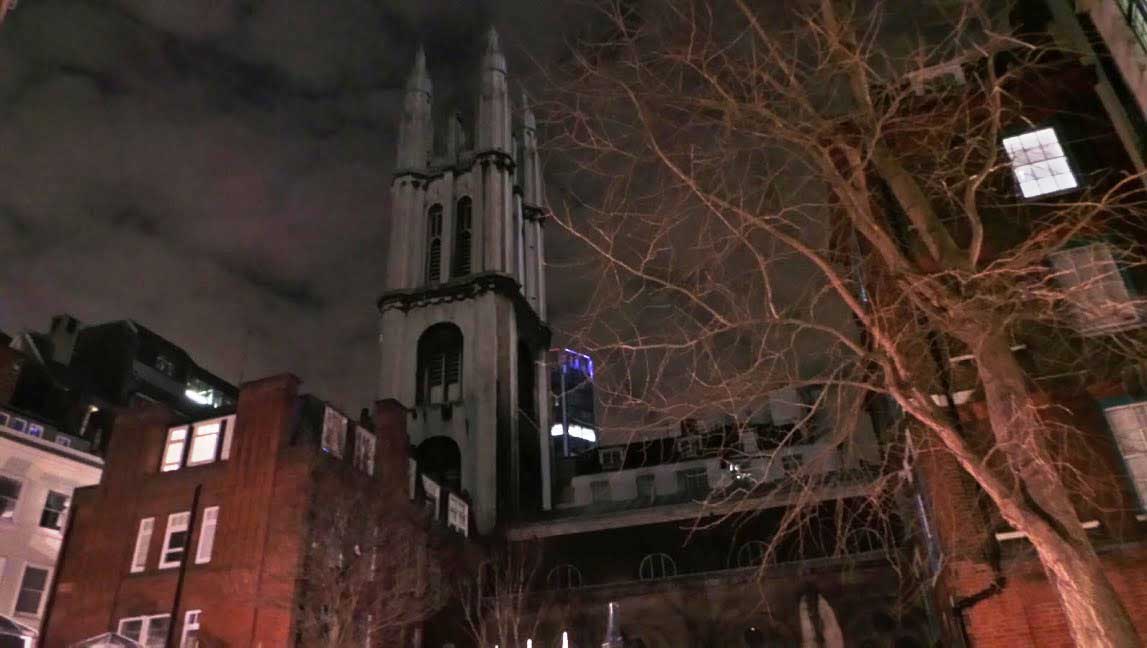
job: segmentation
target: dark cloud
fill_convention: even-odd
[[[562,39],[554,37],[561,18],[552,2],[468,2],[461,0],[319,0],[23,0],[0,28],[0,258],[0,329],[44,328],[53,313],[67,310],[87,322],[133,317],[185,347],[206,367],[234,381],[287,370],[300,374],[309,389],[354,408],[373,398],[377,363],[374,303],[383,281],[388,191],[401,86],[418,40],[426,43],[441,113],[459,107],[468,111],[483,27],[493,21],[502,31],[516,72],[528,70],[524,50],[545,57]]]

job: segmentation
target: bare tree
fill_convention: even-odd
[[[432,548],[432,539],[419,516],[402,497],[386,497],[368,486],[374,482],[356,475],[332,479],[321,492],[329,496],[317,497],[311,520],[311,540],[300,585],[300,605],[298,629],[303,644],[360,648],[365,645],[408,645],[409,637],[416,627],[446,605],[452,592],[439,553]]]
[[[1139,646],[1131,620],[1107,578],[1075,510],[1079,478],[1056,452],[1061,442],[1077,434],[1043,384],[1030,380],[1013,346],[1026,335],[1041,340],[1025,352],[1039,361],[1091,372],[1091,380],[1109,378],[1122,359],[1143,357],[1141,333],[1118,324],[1135,320],[1143,305],[1111,288],[1115,268],[1142,266],[1142,250],[1130,233],[1144,216],[1141,179],[1112,173],[1059,179],[1076,190],[1032,201],[1017,196],[1047,189],[1018,185],[1022,150],[1003,150],[1002,137],[1044,109],[1030,101],[1054,71],[1080,65],[1048,36],[1015,33],[1000,16],[975,0],[913,4],[913,13],[932,11],[942,19],[933,34],[891,38],[913,27],[902,13],[881,8],[842,10],[835,0],[749,3],[744,0],[607,0],[593,4],[598,21],[572,49],[568,68],[555,71],[555,92],[542,110],[552,137],[550,150],[576,166],[557,209],[557,221],[592,253],[598,278],[578,336],[610,366],[624,369],[598,382],[617,411],[642,414],[633,427],[761,408],[771,390],[788,385],[825,385],[813,407],[835,411],[836,426],[812,436],[813,411],[777,447],[816,440],[830,454],[859,455],[855,420],[875,395],[894,401],[910,423],[887,431],[881,477],[865,486],[878,502],[907,478],[920,445],[940,447],[976,482],[1006,522],[1029,538],[1056,590],[1077,645]],[[982,438],[965,434],[944,399],[952,397],[942,351],[956,347],[971,357],[971,381],[989,416]],[[828,473],[807,468],[794,477],[806,486],[789,496],[794,527]],[[1110,242],[1086,267],[1072,269],[1056,260],[1073,242],[1100,238]],[[1106,336],[1080,336],[1081,324],[1114,323]],[[744,498],[761,492],[751,484],[736,491]]]
[[[484,648],[499,646],[506,648],[524,646],[528,640],[536,640],[540,624],[549,611],[549,599],[537,578],[540,556],[536,546],[528,543],[510,544],[499,550],[491,552],[486,560],[481,563],[471,578],[460,580],[457,589],[468,633],[477,646]]]

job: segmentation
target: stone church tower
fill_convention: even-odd
[[[550,336],[545,320],[542,223],[545,210],[533,115],[523,99],[520,130],[514,133],[505,59],[493,28],[488,33],[480,67],[480,90],[471,141],[458,118],[451,119],[436,143],[432,113],[432,86],[423,52],[419,50],[407,85],[392,188],[391,233],[385,292],[380,299],[381,398],[394,398],[411,408],[408,430],[422,471],[467,494],[478,531],[485,534],[497,524],[549,506],[548,385],[543,360]]]

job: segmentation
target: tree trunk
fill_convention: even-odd
[[[1008,472],[1016,478],[1010,491],[988,492],[1006,520],[1017,530],[1025,533],[1037,551],[1045,572],[1056,589],[1076,645],[1091,648],[1134,648],[1141,645],[1128,613],[1102,569],[1102,565],[1077,516],[1067,491],[1045,443],[1051,431],[1043,421],[1006,334],[998,330],[985,329],[964,339],[973,349],[985,395],[996,451],[1001,453],[1009,465]]]

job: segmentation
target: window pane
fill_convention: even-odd
[[[68,499],[65,495],[53,491],[48,494],[41,517],[40,527],[58,530],[62,527],[63,514],[67,506]]]
[[[0,477],[0,518],[12,518],[18,501],[21,488],[21,482],[17,480],[5,477]]]
[[[46,589],[48,574],[47,570],[33,567],[26,568],[14,612],[36,615],[39,613],[40,605],[45,588]]]
[[[170,617],[165,615],[161,617],[153,617],[148,620],[147,636],[143,643],[149,648],[164,648],[170,623]]]
[[[188,464],[193,465],[211,462],[215,460],[219,444],[219,436],[221,428],[220,422],[216,421],[210,423],[202,424],[196,426],[193,434]]]
[[[141,634],[143,623],[143,619],[125,619],[120,622],[118,633],[127,638],[137,641],[141,640]]]

